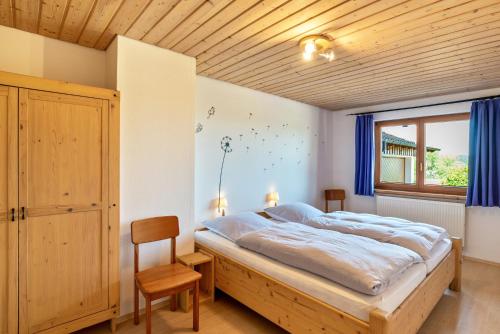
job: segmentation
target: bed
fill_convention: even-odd
[[[383,334],[416,333],[442,295],[445,289],[449,287],[456,291],[460,291],[461,261],[461,239],[453,239],[442,243],[427,261],[414,266],[410,269],[385,292],[375,297],[359,293],[323,278],[279,262],[254,252],[241,248],[232,242],[208,230],[196,231],[195,238],[195,247],[211,254],[215,257],[215,283],[216,287],[291,333],[370,333]]]

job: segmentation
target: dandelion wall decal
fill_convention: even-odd
[[[226,154],[231,153],[232,151],[231,144],[232,138],[228,136],[224,136],[222,139],[220,144],[223,151],[224,152],[220,171],[219,180],[218,202],[218,212],[220,212],[221,194],[221,190],[222,176],[223,170]]]
[[[232,138],[228,136],[224,136],[221,141],[221,148],[225,153],[229,153],[232,152],[231,144]]]

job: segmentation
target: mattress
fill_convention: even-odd
[[[270,276],[298,290],[364,321],[369,321],[369,313],[376,308],[388,313],[392,313],[411,293],[425,278],[427,274],[427,267],[425,263],[416,264],[409,269],[395,282],[382,293],[376,296],[367,295],[360,293],[316,275],[287,265],[251,251],[241,248],[229,240],[208,230],[195,232],[195,238],[196,242],[217,251],[227,257],[245,265],[257,271]]]
[[[443,239],[433,248],[430,254],[430,258],[427,260],[425,262],[427,269],[427,273],[429,273],[435,269],[437,265],[441,262],[450,251],[452,247],[452,243],[450,239]]]

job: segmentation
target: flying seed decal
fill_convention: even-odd
[[[213,105],[208,111],[207,119],[209,119],[213,116],[215,115],[215,108]]]
[[[203,129],[203,125],[200,123],[199,122],[196,126],[195,131],[195,133],[200,133]]]

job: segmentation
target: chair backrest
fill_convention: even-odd
[[[135,244],[139,244],[174,238],[179,235],[179,226],[178,217],[174,216],[165,216],[161,217],[156,217],[133,221],[131,225],[132,242]]]
[[[131,225],[131,237],[135,252],[134,260],[135,264],[135,272],[138,272],[139,250],[138,245],[140,244],[163,240],[167,239],[171,239],[171,263],[175,263],[176,259],[176,238],[179,234],[179,226],[178,217],[174,216],[165,216],[161,217],[156,217],[133,221]]]
[[[328,189],[326,190],[325,191],[325,212],[329,212],[328,203],[329,201],[338,200],[340,200],[341,204],[341,210],[344,210],[345,190],[341,189]]]

